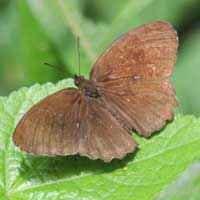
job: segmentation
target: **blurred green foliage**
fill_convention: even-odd
[[[196,163],[188,168],[176,181],[159,194],[158,197],[154,200],[199,200],[200,198],[200,163]]]
[[[64,68],[67,72],[74,73],[78,72],[77,44],[76,37],[79,35],[81,42],[81,73],[87,77],[91,68],[96,59],[111,42],[126,31],[144,23],[157,20],[162,20],[169,21],[177,29],[180,41],[180,45],[178,53],[177,64],[172,79],[176,89],[179,102],[179,107],[176,111],[186,114],[193,114],[199,117],[200,109],[200,39],[200,0],[122,0],[56,0],[0,0],[0,96],[7,95],[12,91],[24,86],[29,86],[35,83],[55,82],[66,77],[53,69],[43,66],[42,62],[48,62]],[[200,179],[198,175],[198,184],[200,185]]]
[[[65,75],[43,65],[43,62],[48,62],[58,66],[73,74],[78,72],[77,44],[76,37],[79,35],[81,42],[81,73],[87,77],[90,70],[95,61],[110,43],[120,35],[132,28],[147,22],[158,20],[165,20],[171,22],[178,31],[180,42],[177,63],[173,77],[173,81],[176,88],[177,94],[180,104],[179,108],[177,112],[199,115],[200,111],[199,100],[200,102],[200,93],[198,91],[200,83],[200,70],[197,69],[200,64],[200,30],[199,15],[200,0],[171,0],[167,1],[161,0],[142,0],[138,1],[132,0],[97,0],[93,1],[87,0],[60,0],[56,1],[52,0],[31,0],[23,1],[1,0],[0,9],[0,95],[7,95],[13,90],[17,89],[23,86],[29,86],[35,83],[55,82],[65,77]]]

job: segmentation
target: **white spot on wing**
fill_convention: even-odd
[[[140,79],[140,75],[135,75],[133,78],[136,80]]]
[[[146,64],[148,65],[146,66],[154,71],[156,68],[154,64]]]

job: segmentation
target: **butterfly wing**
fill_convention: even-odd
[[[104,96],[105,100],[112,108],[118,114],[118,118],[123,120],[124,123],[128,129],[136,129],[138,133],[146,137],[150,136],[154,131],[159,130],[164,126],[166,121],[173,119],[173,108],[177,106],[177,102],[175,96],[175,92],[169,80],[157,81],[140,81],[136,82],[133,80],[126,80],[123,85],[123,81],[112,86],[110,85],[109,89],[104,91]],[[124,85],[124,91],[122,88]]]
[[[17,126],[14,133],[13,138],[14,143],[21,148],[21,150],[37,155],[56,155],[73,154],[77,153],[78,145],[78,136],[76,132],[76,128],[77,114],[79,107],[78,103],[81,95],[77,91],[77,89],[63,89],[47,97],[35,105],[26,113]]]
[[[89,157],[91,159],[95,159],[100,158],[105,161],[108,162],[115,158],[121,159],[128,153],[133,152],[136,146],[136,142],[133,140],[132,136],[128,133],[114,116],[106,109],[106,105],[101,102],[103,102],[101,98],[97,100],[92,98],[84,97],[86,101],[82,101],[83,105],[80,110],[81,122],[80,121],[79,132],[80,140],[79,145],[80,143],[79,150],[79,154]]]
[[[111,108],[118,111],[119,118],[124,121],[127,127],[136,129],[141,135],[150,136],[153,131],[158,130],[164,126],[166,120],[172,119],[173,115],[173,108],[177,106],[177,102],[175,96],[175,92],[168,78],[171,74],[176,60],[176,53],[178,45],[177,35],[176,32],[170,24],[165,22],[154,22],[139,27],[130,31],[121,37],[115,42],[111,46],[96,62],[91,72],[90,77],[97,84],[104,95],[106,100],[113,107]]]
[[[137,79],[137,78],[148,80],[165,78],[170,76],[176,60],[176,52],[178,44],[177,40],[177,36],[176,32],[170,24],[165,22],[154,22],[141,26],[130,31],[121,37],[110,46],[97,61],[94,66],[89,77],[97,82],[102,81],[107,81],[119,78],[131,77]]]
[[[64,89],[49,96],[32,107],[22,119],[16,128],[13,137],[14,143],[21,148],[21,150],[37,155],[45,155],[49,156],[54,155],[68,155],[79,154],[94,159],[100,158],[108,162],[114,158],[123,158],[128,152],[132,152],[135,147],[135,143],[131,136],[124,129],[119,126],[118,121],[114,118],[103,108],[96,101],[87,99],[87,97],[81,95],[77,89]]]

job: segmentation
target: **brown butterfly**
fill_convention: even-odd
[[[59,91],[47,97],[32,107],[24,116],[16,127],[13,137],[14,143],[24,151],[32,154],[49,156],[58,155],[71,155],[78,154],[82,156],[86,156],[92,159],[101,159],[108,162],[115,158],[121,159],[128,153],[133,152],[136,147],[136,142],[129,133],[134,128],[141,136],[148,137],[155,131],[160,129],[165,125],[166,121],[173,119],[173,110],[178,104],[175,96],[175,92],[168,78],[171,74],[176,60],[176,53],[178,45],[178,41],[176,32],[170,24],[165,22],[155,22],[141,26],[130,31],[122,36],[111,45],[96,62],[90,74],[90,79],[86,80],[83,76],[74,75],[74,82],[77,88],[67,88]]]

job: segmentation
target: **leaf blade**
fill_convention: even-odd
[[[199,157],[200,133],[200,120],[192,116],[185,116],[177,115],[174,121],[166,126],[166,128],[160,133],[148,140],[134,135],[140,145],[137,153],[128,155],[125,159],[121,161],[115,160],[107,165],[101,161],[92,161],[86,158],[75,156],[48,158],[30,156],[18,150],[11,141],[12,137],[12,133],[17,122],[30,106],[45,96],[62,88],[73,85],[72,80],[66,80],[58,83],[55,87],[54,84],[36,85],[28,89],[26,88],[13,93],[7,98],[3,98],[0,102],[0,108],[4,107],[12,115],[4,115],[5,109],[0,109],[1,117],[1,122],[7,122],[8,128],[7,133],[3,132],[0,127],[0,138],[4,138],[3,143],[0,147],[0,155],[1,159],[0,168],[5,164],[6,172],[1,171],[0,182],[6,177],[7,184],[2,184],[3,191],[9,191],[9,198],[30,199],[46,198],[53,199],[73,198],[80,199],[120,199],[117,197],[123,197],[125,199],[150,199],[156,195],[166,185],[173,181],[175,177],[179,174],[191,163]],[[3,159],[2,152],[6,152],[6,160]],[[22,105],[17,104],[18,100]],[[6,197],[5,192],[2,196]]]

